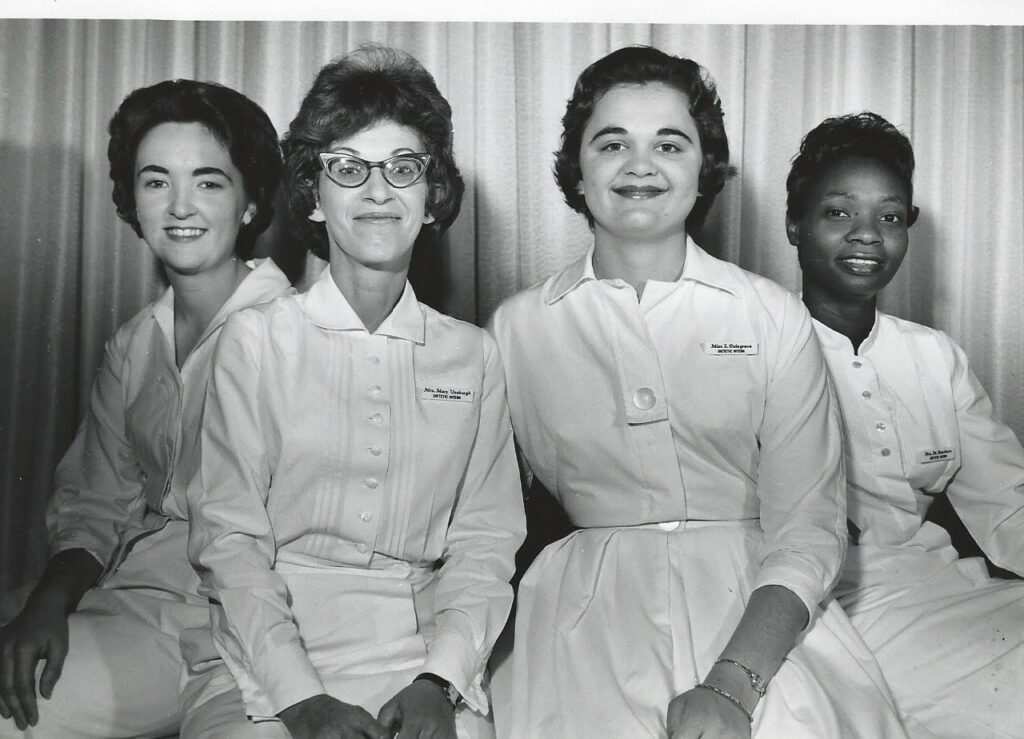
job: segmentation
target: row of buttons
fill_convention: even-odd
[[[881,433],[884,433],[888,428],[886,423],[880,421],[875,424],[876,430]],[[886,457],[891,456],[891,449],[887,448],[881,448],[880,452],[881,456]],[[859,360],[855,360],[851,363],[854,368],[859,369],[863,367],[863,363]],[[872,393],[868,390],[864,390],[861,394],[863,398],[868,399],[872,398]]]

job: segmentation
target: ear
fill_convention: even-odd
[[[318,198],[315,205],[315,206],[311,213],[307,216],[308,220],[316,222],[325,222],[325,218],[321,209],[320,204]]]
[[[786,219],[786,230],[789,243],[794,246],[799,246],[799,225],[792,219],[787,212]]]
[[[579,195],[585,196],[585,190],[583,181],[580,179],[576,186],[576,190]]]
[[[920,214],[920,210],[918,206],[913,206],[909,214],[908,213],[907,226],[908,228],[912,227],[917,221]]]
[[[435,222],[435,217],[431,214],[425,210],[422,222],[425,225],[427,225]]]
[[[255,202],[250,202],[247,207],[242,216],[241,222],[243,226],[249,225],[252,221],[257,209]]]

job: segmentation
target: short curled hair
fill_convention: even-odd
[[[308,220],[318,202],[319,153],[327,150],[336,141],[347,138],[376,123],[386,120],[415,129],[431,158],[426,175],[429,188],[425,211],[435,219],[423,228],[429,233],[440,234],[453,223],[459,213],[464,184],[454,159],[451,107],[439,91],[433,78],[412,55],[392,48],[371,44],[331,61],[320,70],[282,141],[285,164],[286,193],[294,225],[312,253],[323,260],[330,258],[325,224]]]
[[[134,194],[136,154],[141,141],[150,130],[163,123],[197,123],[205,127],[227,150],[235,167],[240,171],[248,200],[255,204],[255,212],[249,223],[241,225],[234,251],[239,258],[246,259],[251,256],[257,238],[270,224],[273,214],[272,202],[281,180],[282,162],[275,128],[262,108],[244,95],[228,87],[211,82],[177,79],[134,90],[123,101],[110,121],[108,155],[113,191],[112,195],[118,215],[129,224],[141,239],[142,233],[138,219]]]
[[[861,112],[827,119],[806,134],[794,159],[786,181],[787,195],[787,218],[796,221],[804,215],[808,195],[817,182],[832,166],[847,159],[860,158],[875,161],[895,175],[906,189],[911,205],[913,200],[913,176],[915,161],[912,146],[908,138],[886,119],[872,112]],[[913,205],[908,212],[908,226],[913,225],[920,209]]]
[[[578,188],[582,178],[580,160],[583,131],[600,99],[613,87],[621,85],[667,84],[687,96],[689,111],[697,126],[703,159],[699,176],[699,196],[686,221],[687,232],[700,227],[707,215],[716,197],[735,170],[729,163],[728,141],[724,126],[724,115],[714,82],[705,69],[692,60],[673,56],[649,46],[629,46],[615,51],[588,66],[579,76],[562,120],[563,128],[560,147],[555,153],[554,175],[567,204],[574,210],[583,214],[592,227],[595,220]]]

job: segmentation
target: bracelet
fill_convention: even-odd
[[[721,696],[732,703],[741,711],[748,721],[748,722],[752,724],[752,716],[738,699],[729,693],[714,686],[703,683],[699,683],[694,687],[699,688],[703,688]]]
[[[764,697],[767,687],[767,682],[757,673],[751,670],[741,663],[737,661],[727,658],[720,658],[713,664],[717,665],[723,663],[733,665],[745,673],[750,683],[752,690],[757,693],[759,697]]]

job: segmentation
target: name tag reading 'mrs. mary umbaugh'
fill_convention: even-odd
[[[474,391],[470,389],[466,389],[445,385],[426,385],[422,387],[420,397],[423,400],[432,400],[466,402],[473,402]]]
[[[706,355],[754,355],[758,354],[758,342],[724,342],[701,342],[701,347]]]

